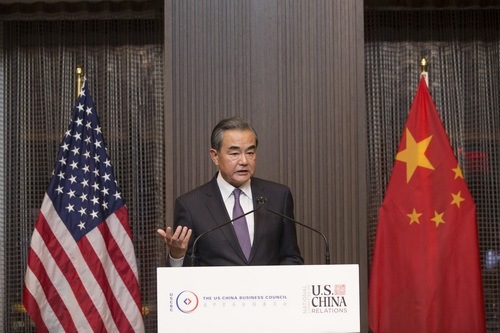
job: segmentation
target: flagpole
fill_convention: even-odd
[[[426,59],[427,58],[422,58],[420,62],[421,69],[421,73],[420,76],[425,78],[425,83],[426,81],[427,86],[429,86],[428,83],[428,74],[427,69],[428,63]]]
[[[77,88],[76,93],[77,97],[78,97],[82,88],[83,76],[83,68],[79,66],[76,70],[77,78]]]

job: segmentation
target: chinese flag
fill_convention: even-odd
[[[463,175],[427,87],[425,80],[422,76],[406,123],[385,197],[380,210],[369,289],[369,324],[374,333],[478,333],[485,332],[485,322],[475,205],[464,180]]]

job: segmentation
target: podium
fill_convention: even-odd
[[[360,332],[359,269],[358,265],[305,265],[289,266],[282,266],[192,267],[163,267],[157,269],[158,332],[186,332],[277,333]]]

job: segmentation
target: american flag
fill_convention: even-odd
[[[23,304],[36,326],[38,332],[144,332],[137,268],[127,210],[114,177],[113,169],[106,151],[102,132],[88,86],[85,80],[74,109],[72,119],[61,143],[52,177],[44,197],[30,245],[23,294]]]

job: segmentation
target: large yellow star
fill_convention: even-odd
[[[410,214],[406,214],[410,219],[409,225],[410,224],[415,223],[420,224],[419,219],[419,217],[423,214],[421,213],[417,213],[415,208],[414,208],[412,213]]]
[[[461,191],[460,191],[456,194],[454,194],[452,193],[453,200],[452,200],[451,204],[456,204],[459,208],[462,201],[465,201],[465,199],[461,197]]]
[[[443,224],[446,222],[443,219],[444,212],[439,214],[435,210],[434,215],[435,213],[434,218],[431,219],[431,221],[435,222],[436,228],[442,223]]]
[[[406,130],[406,149],[400,152],[396,156],[396,160],[407,163],[406,176],[407,174],[407,183],[409,182],[417,167],[423,167],[429,169],[434,170],[434,168],[428,159],[425,155],[425,153],[429,145],[432,138],[432,135],[417,143],[407,127]]]
[[[461,169],[459,165],[457,163],[457,167],[456,168],[452,168],[452,169],[455,173],[455,175],[454,179],[460,178],[459,177],[463,179],[463,174]]]

